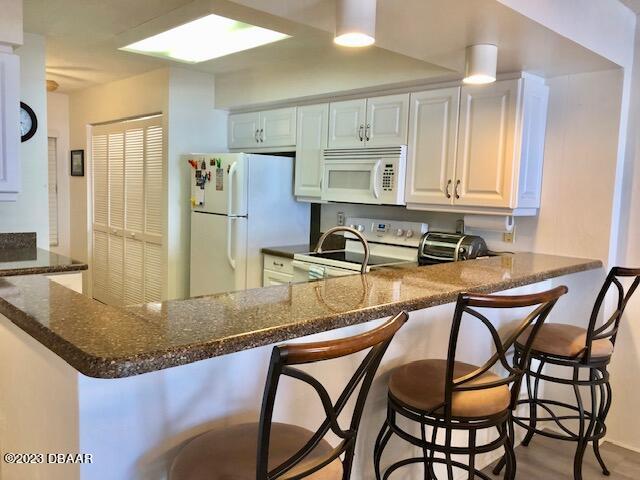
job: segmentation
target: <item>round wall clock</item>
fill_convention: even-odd
[[[33,137],[36,132],[38,125],[37,118],[32,108],[22,101],[20,104],[20,121],[21,141],[24,142],[28,140]]]

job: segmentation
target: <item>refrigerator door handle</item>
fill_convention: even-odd
[[[234,216],[232,205],[233,201],[233,182],[236,175],[237,167],[237,162],[233,162],[229,169],[228,176],[227,202],[227,214],[230,216]]]
[[[232,269],[235,270],[236,268],[236,264],[235,260],[232,255],[233,228],[235,227],[235,223],[236,217],[227,217],[227,259]]]

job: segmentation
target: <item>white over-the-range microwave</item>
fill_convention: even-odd
[[[407,145],[402,145],[393,147],[350,149],[326,149],[323,156],[321,200],[328,202],[341,202],[386,205],[405,205],[404,194],[406,167]]]

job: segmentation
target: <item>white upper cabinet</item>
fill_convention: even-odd
[[[458,159],[456,167],[456,204],[470,206],[491,206],[508,208],[512,205],[513,181],[513,173],[515,160],[514,141],[519,84],[518,80],[496,82],[487,86],[480,87],[466,86],[462,88],[460,111],[460,126],[458,142]]]
[[[409,94],[393,95],[331,103],[330,108],[329,139],[329,148],[350,148],[395,146],[407,144],[407,132],[409,105]]]
[[[400,94],[396,95],[385,96],[367,99],[367,107],[365,131],[365,142],[367,147],[379,147],[403,145],[407,144],[407,131],[409,112],[409,94]]]
[[[291,107],[258,112],[242,113],[229,115],[229,124],[228,141],[230,149],[249,149],[283,147],[291,147],[295,145],[296,137],[296,107]]]
[[[21,139],[19,127],[20,81],[20,61],[17,55],[6,53],[0,53],[0,201],[12,201],[20,191],[20,143]]]
[[[258,144],[259,122],[259,113],[255,112],[249,113],[233,114],[229,115],[229,124],[228,128],[229,142],[229,148],[255,148]]]
[[[442,205],[451,205],[455,163],[460,87],[413,93],[411,97],[409,136],[405,198],[407,202]]]
[[[327,147],[328,138],[329,109],[328,104],[298,107],[297,120],[296,162],[295,171],[295,196],[304,197],[317,200],[321,195],[322,167],[323,150]]]
[[[528,75],[518,79],[501,81],[486,86],[463,86],[460,91],[459,121],[454,120],[458,112],[455,88],[412,94],[409,164],[406,192],[408,208],[429,210],[474,213],[520,215],[535,215],[539,209],[548,98],[548,88],[540,78]],[[458,133],[454,141],[451,136],[457,122]],[[445,117],[448,130],[445,135]]]
[[[329,139],[328,144],[329,148],[355,148],[364,146],[366,113],[367,109],[366,99],[355,100],[330,103]]]
[[[294,146],[296,143],[296,107],[285,108],[260,112],[260,131],[258,137],[260,141],[258,146],[266,147]]]

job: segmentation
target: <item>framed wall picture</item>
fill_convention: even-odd
[[[71,150],[70,170],[71,176],[80,176],[80,177],[84,176],[84,150]]]

